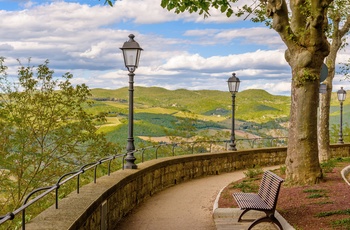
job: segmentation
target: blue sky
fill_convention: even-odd
[[[234,71],[241,81],[240,91],[248,89],[263,89],[275,95],[290,95],[291,70],[284,58],[285,46],[276,32],[262,25],[238,18],[227,18],[218,11],[212,10],[211,17],[204,19],[201,15],[185,13],[177,15],[160,7],[160,0],[121,0],[116,2],[114,7],[104,6],[104,0],[29,1],[25,0],[0,0],[0,55],[6,58],[5,64],[10,67],[8,74],[15,76],[18,65],[17,58],[25,65],[30,56],[32,65],[42,64],[46,59],[50,59],[50,66],[59,76],[68,71],[74,75],[73,82],[78,84],[85,83],[91,88],[104,88],[113,89],[128,86],[127,71],[123,64],[120,48],[131,33],[135,35],[135,39],[144,50],[141,55],[140,66],[136,71],[135,86],[156,86],[172,89],[184,88],[193,90],[206,89],[227,91],[227,80]],[[345,90],[350,88],[349,83],[337,75],[334,81],[334,92],[342,86]],[[342,51],[338,56],[338,62],[344,62],[350,58],[349,49]]]

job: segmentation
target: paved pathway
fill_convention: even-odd
[[[120,230],[203,230],[215,230],[217,229],[213,217],[213,207],[215,200],[221,189],[225,187],[233,181],[238,180],[244,177],[243,171],[238,171],[231,173],[226,173],[193,180],[179,184],[160,192],[147,200],[134,210],[118,224],[117,229]],[[240,228],[230,228],[233,229],[241,229],[242,225]],[[266,169],[277,168],[275,167],[266,168]]]

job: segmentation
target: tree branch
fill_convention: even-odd
[[[289,20],[289,14],[287,5],[285,0],[267,0],[266,5],[266,15],[273,20],[272,24],[272,28],[277,32],[278,32],[284,42],[288,47],[294,43],[294,37],[295,37],[290,25]]]
[[[350,29],[350,14],[349,16],[348,14],[347,19],[344,24],[342,29],[340,29],[339,33],[340,37],[344,37],[346,33],[348,33]]]

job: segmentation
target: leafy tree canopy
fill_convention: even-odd
[[[0,144],[0,185],[1,189],[0,194],[0,200],[1,206],[5,205],[12,210],[18,207],[28,193],[37,188],[53,184],[61,175],[92,161],[111,154],[113,146],[105,140],[103,134],[96,134],[95,122],[104,121],[104,116],[92,116],[85,112],[83,106],[91,103],[87,100],[91,92],[85,84],[73,86],[70,82],[73,76],[69,73],[64,74],[61,78],[54,78],[54,71],[49,68],[48,61],[36,68],[28,66],[19,66],[18,71],[18,82],[10,82],[6,72],[7,68],[4,64],[5,59],[0,57],[0,131],[1,135]]]

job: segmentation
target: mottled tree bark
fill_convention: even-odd
[[[325,94],[321,94],[320,98],[319,113],[318,135],[318,140],[319,158],[320,162],[324,162],[330,159],[330,150],[329,146],[330,142],[329,127],[329,120],[330,106],[331,96],[333,85],[332,83],[335,75],[336,58],[339,50],[343,44],[342,38],[349,32],[350,26],[350,14],[342,24],[342,28],[340,28],[341,17],[339,12],[335,12],[329,15],[333,22],[332,27],[332,35],[331,39],[330,52],[326,60],[326,65],[328,68],[328,75],[324,83],[327,87],[327,91]]]
[[[329,44],[324,32],[327,25],[327,8],[331,1],[311,0],[311,4],[309,7],[306,1],[300,0],[290,0],[290,8],[293,12],[289,22],[288,11],[285,0],[271,0],[267,2],[267,15],[273,19],[273,27],[279,34],[284,42],[287,46],[285,57],[292,69],[291,111],[290,116],[289,138],[286,162],[287,181],[294,184],[310,184],[317,183],[322,177],[322,171],[320,166],[318,157],[317,130],[317,112],[319,97],[319,80],[321,67],[325,57],[329,54]]]

